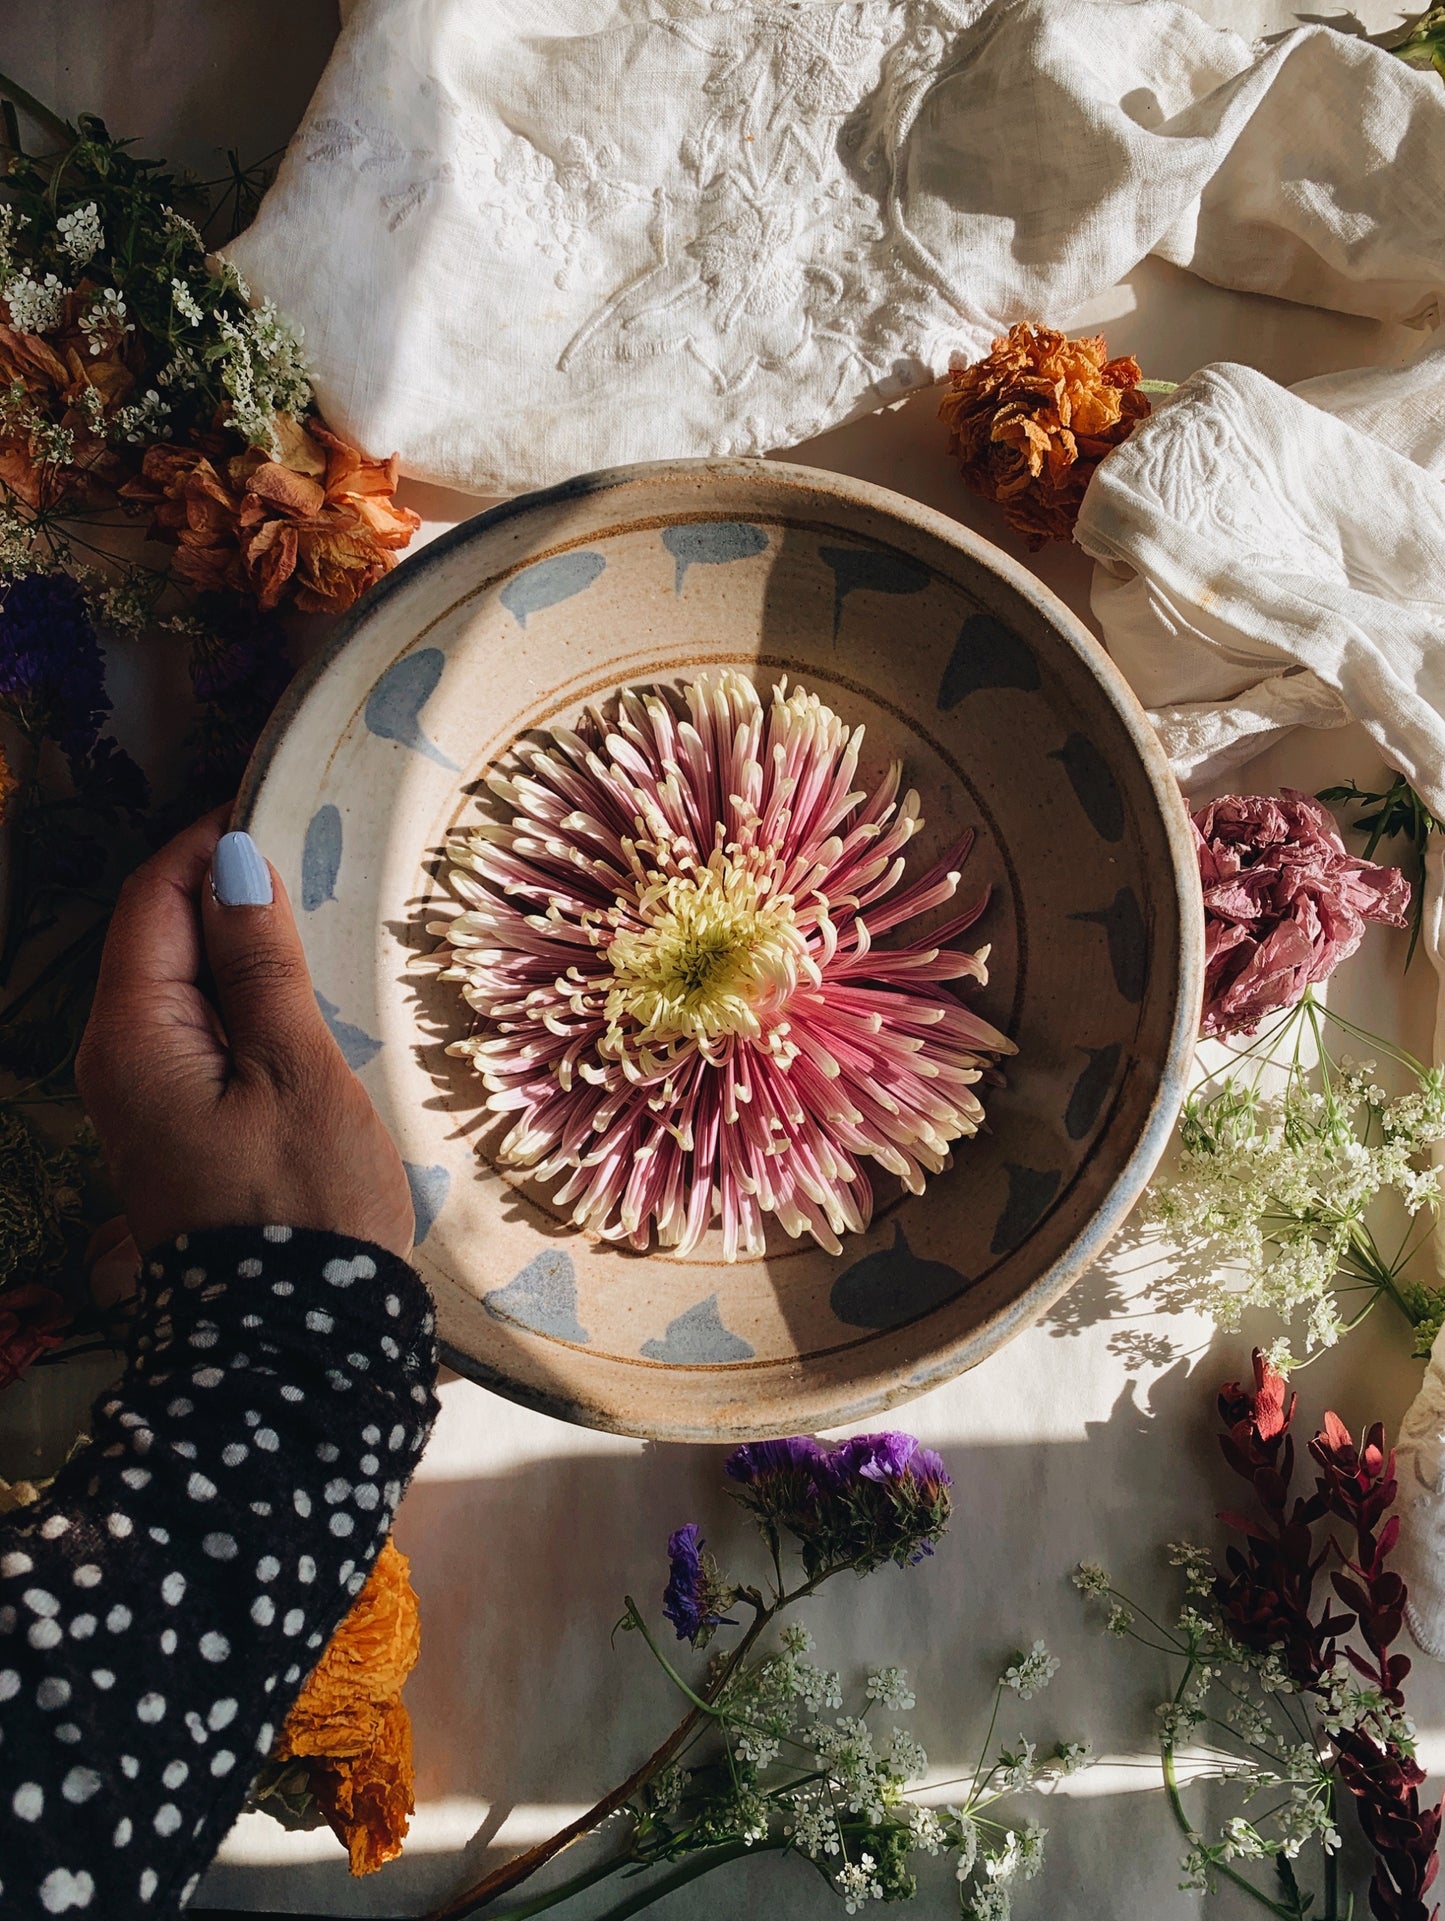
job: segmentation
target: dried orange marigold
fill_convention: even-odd
[[[399,1696],[421,1647],[419,1615],[406,1557],[388,1539],[352,1609],[331,1640],[288,1717],[272,1756],[275,1761],[299,1759],[308,1763],[310,1793],[348,1850],[352,1874],[370,1874],[400,1853],[415,1799],[410,1717]]]
[[[954,370],[939,410],[968,487],[1002,506],[1005,517],[1035,550],[1050,539],[1071,540],[1083,493],[1100,460],[1151,412],[1148,398],[1138,388],[1142,370],[1131,356],[1108,359],[1103,336],[1070,339],[1053,329],[1016,323],[982,360]]]

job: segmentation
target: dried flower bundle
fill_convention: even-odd
[[[869,1159],[917,1194],[984,1117],[976,1085],[1013,1043],[959,1001],[947,983],[986,980],[986,948],[971,953],[959,943],[985,907],[982,898],[926,935],[908,930],[898,946],[875,943],[954,897],[971,834],[902,892],[903,849],[922,824],[916,793],[901,793],[897,764],[871,795],[854,788],[862,736],[802,688],[777,687],[767,707],[745,675],[729,670],[695,679],[679,698],[660,689],[623,693],[614,719],[590,711],[577,730],[514,749],[519,769],[489,778],[514,818],[460,835],[450,848],[457,913],[431,930],[446,937],[439,959],[479,1017],[475,1032],[448,1049],[477,1066],[493,1113],[511,1122],[497,1152],[502,1164],[553,1183],[578,1226],[605,1239],[693,1250],[718,1211],[725,1259],[762,1251],[765,1216],[837,1253],[842,1232],[864,1230],[874,1208]]]
[[[0,455],[0,820],[6,828],[0,986],[9,982],[28,939],[66,918],[87,923],[53,950],[0,1011],[0,1069],[26,1099],[72,1097],[70,1066],[95,973],[108,904],[127,866],[206,807],[231,798],[250,750],[291,673],[285,634],[272,609],[341,612],[394,565],[419,521],[395,503],[396,465],[353,450],[316,414],[299,337],[213,250],[245,221],[265,182],[233,163],[229,191],[212,207],[206,189],[137,154],[92,115],[67,124],[0,75]],[[187,644],[196,721],[154,811],[145,775],[108,731],[107,652],[146,633],[165,647]],[[38,152],[24,150],[12,101],[41,132]],[[41,1338],[31,1315],[24,1351]]]
[[[849,1703],[842,1676],[817,1664],[809,1631],[790,1622],[773,1652],[755,1652],[765,1630],[835,1575],[919,1564],[941,1538],[949,1521],[951,1480],[941,1458],[907,1433],[865,1434],[831,1448],[803,1436],[740,1447],[723,1464],[738,1497],[757,1522],[772,1570],[764,1585],[747,1584],[716,1566],[693,1522],[670,1535],[663,1612],[681,1640],[701,1649],[721,1627],[740,1627],[738,1639],[689,1685],[660,1647],[631,1596],[620,1626],[640,1636],[690,1705],[681,1722],[629,1779],[578,1820],[436,1910],[427,1921],[461,1921],[521,1884],[575,1840],[621,1817],[629,1824],[611,1856],[514,1910],[536,1916],[617,1873],[664,1870],[598,1919],[622,1921],[694,1879],[743,1856],[793,1852],[811,1861],[852,1915],[876,1901],[907,1901],[918,1891],[914,1868],[920,1857],[946,1857],[966,1921],[1008,1921],[1012,1893],[1042,1869],[1046,1831],[1033,1818],[1014,1825],[1006,1817],[1009,1798],[1077,1772],[1093,1759],[1087,1742],[1059,1742],[1045,1755],[1027,1738],[993,1744],[1001,1708],[1047,1689],[1060,1664],[1038,1640],[1007,1658],[996,1684],[988,1730],[976,1767],[959,1775],[955,1804],[938,1806],[920,1798],[928,1757],[906,1728],[878,1724],[913,1709],[916,1696],[905,1670],[894,1666],[872,1668]],[[798,1576],[787,1571],[790,1548],[802,1561]]]
[[[1005,518],[1036,550],[1050,540],[1071,540],[1083,494],[1100,460],[1150,413],[1150,401],[1140,388],[1141,370],[1132,356],[1109,359],[1102,336],[1071,339],[1052,329],[1020,321],[998,340],[984,359],[952,370],[939,413],[949,430],[949,445],[971,490],[1001,505]]]
[[[1436,1910],[1425,1900],[1436,1874],[1442,1808],[1420,1806],[1423,1779],[1402,1691],[1412,1663],[1392,1649],[1402,1630],[1407,1589],[1388,1565],[1399,1531],[1393,1461],[1378,1423],[1356,1445],[1342,1422],[1330,1412],[1308,1447],[1318,1472],[1308,1493],[1295,1492],[1294,1396],[1258,1349],[1252,1387],[1229,1382],[1218,1396],[1224,1458],[1253,1491],[1254,1511],[1219,1515],[1239,1538],[1217,1566],[1203,1550],[1184,1542],[1170,1548],[1170,1559],[1183,1569],[1188,1598],[1175,1627],[1136,1627],[1136,1609],[1097,1566],[1081,1566],[1074,1578],[1083,1593],[1109,1602],[1108,1627],[1182,1661],[1179,1684],[1158,1712],[1164,1774],[1172,1811],[1188,1842],[1183,1886],[1203,1888],[1225,1879],[1283,1921],[1297,1921],[1317,1905],[1300,1887],[1294,1864],[1316,1840],[1324,1851],[1324,1913],[1337,1914],[1342,1786],[1352,1798],[1375,1858],[1368,1904],[1377,1921],[1432,1921]],[[1185,1747],[1203,1749],[1215,1777],[1271,1802],[1267,1813],[1226,1819],[1217,1841],[1206,1840],[1184,1810],[1176,1763]],[[1255,1859],[1273,1863],[1278,1893],[1267,1893],[1240,1865]]]

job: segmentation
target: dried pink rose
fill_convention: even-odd
[[[1399,870],[1348,856],[1333,816],[1310,795],[1285,788],[1279,797],[1225,796],[1194,814],[1205,909],[1206,976],[1201,1034],[1208,1036],[1253,1032],[1262,1018],[1295,1005],[1310,984],[1324,981],[1358,947],[1368,922],[1405,926],[1411,886]]]

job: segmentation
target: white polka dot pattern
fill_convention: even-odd
[[[6,1921],[74,1913],[175,1917],[222,1839],[299,1686],[365,1579],[435,1414],[436,1353],[427,1293],[409,1267],[383,1251],[339,1236],[283,1228],[215,1230],[182,1237],[147,1263],[128,1374],[95,1408],[93,1444],[67,1464],[44,1502],[0,1519],[0,1820]]]

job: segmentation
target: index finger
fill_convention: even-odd
[[[225,830],[232,806],[228,803],[201,818],[143,863],[124,883],[107,935],[92,1012],[103,1017],[116,1014],[157,988],[197,983],[204,961],[200,919],[200,896],[215,846]]]

